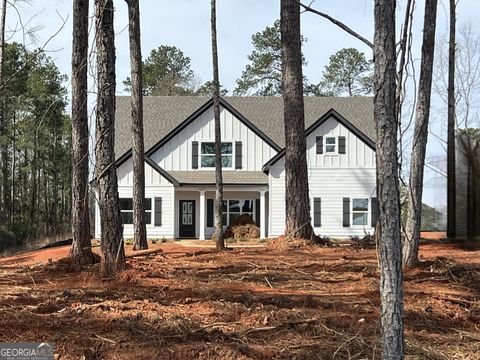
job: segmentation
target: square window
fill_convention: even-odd
[[[368,211],[368,199],[364,198],[366,199],[353,199],[353,211]]]
[[[368,222],[367,215],[368,217],[367,213],[353,213],[353,225],[367,225],[367,220]]]
[[[121,210],[133,210],[133,199],[131,198],[120,198],[119,201],[119,205]]]

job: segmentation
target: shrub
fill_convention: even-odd
[[[16,235],[12,232],[3,227],[0,227],[0,249],[1,251],[9,249],[18,246],[20,242],[17,239]]]

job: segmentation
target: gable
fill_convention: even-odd
[[[360,133],[351,129],[331,115],[310,131],[306,137],[307,159],[309,168],[313,167],[332,168],[371,168],[375,167],[375,152],[374,148],[370,142],[362,137]],[[321,154],[317,154],[317,138],[322,136],[323,142],[323,150],[326,146],[326,138],[333,138],[335,141],[335,153],[330,153],[324,152]],[[345,153],[341,154],[338,150],[340,137],[345,138]]]
[[[375,145],[372,139],[367,136],[354,125],[333,109],[331,109],[305,130],[307,145],[307,156],[308,166],[354,167],[370,167],[375,166]],[[338,140],[339,136],[345,137],[347,150],[345,154],[323,154],[321,155],[316,153],[316,139],[318,136],[327,137],[333,137]],[[263,168],[263,172],[268,172],[272,166],[284,158],[285,153],[284,149],[265,164]]]
[[[193,169],[192,164],[192,143],[214,142],[214,121],[213,106],[209,106],[194,118],[180,126],[151,150],[146,153],[154,162],[167,171],[188,171]],[[242,142],[242,171],[260,171],[264,163],[274,156],[277,152],[278,147],[276,146],[260,132],[243,119],[238,113],[222,104],[220,116],[221,124],[222,142]]]

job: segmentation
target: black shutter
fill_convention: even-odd
[[[340,136],[338,137],[339,147],[339,154],[346,154],[346,137],[344,136]]]
[[[343,227],[350,227],[350,198],[343,198]]]
[[[242,169],[242,142],[240,141],[236,141],[235,144],[235,169]]]
[[[321,198],[314,198],[314,227],[321,227]]]
[[[323,154],[323,136],[317,136],[316,139],[316,154]]]
[[[154,221],[154,225],[157,226],[162,226],[162,198],[160,197],[155,197],[155,206],[154,210],[155,212]]]
[[[197,141],[193,141],[192,144],[192,169],[198,169],[198,145],[199,145]]]
[[[372,199],[371,197],[371,226],[374,227],[375,227],[378,219],[379,208],[378,207],[378,202],[377,198],[373,197]]]
[[[212,227],[214,226],[213,222],[214,216],[214,200],[212,199],[207,199],[207,227]]]
[[[260,199],[256,199],[255,202],[255,221],[258,227],[259,225],[260,227]]]

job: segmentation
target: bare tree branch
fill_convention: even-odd
[[[46,47],[52,39],[56,37],[65,27],[66,24],[68,20],[68,15],[67,18],[63,19],[62,23],[59,29],[45,42],[41,48],[40,48],[35,52],[33,54],[23,65],[23,66],[18,69],[4,82],[0,86],[0,92],[2,92],[8,85],[11,80],[12,80],[21,72],[35,60],[40,54],[45,52]]]
[[[327,14],[314,9],[309,5],[306,5],[296,0],[291,0],[293,1],[301,6],[306,12],[310,12],[325,18],[351,35],[358,39],[364,43],[372,49],[373,49],[373,44],[367,39],[343,23]]]

